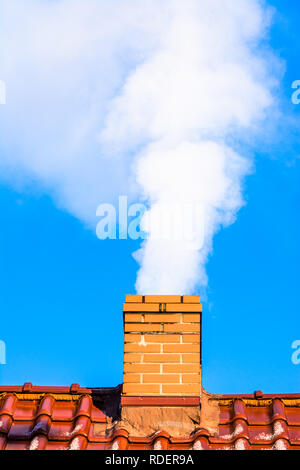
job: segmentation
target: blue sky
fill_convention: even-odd
[[[299,244],[300,234],[299,212],[300,202],[300,158],[299,120],[300,106],[291,104],[292,82],[300,78],[299,62],[300,44],[297,40],[299,27],[299,7],[296,1],[273,1],[268,3],[277,7],[269,43],[286,63],[286,70],[281,89],[283,116],[273,143],[256,152],[254,172],[246,178],[244,192],[246,204],[240,211],[235,224],[215,234],[213,254],[207,264],[208,286],[203,293],[203,382],[206,389],[213,393],[250,393],[258,389],[271,393],[298,392],[300,384],[300,366],[292,363],[292,342],[300,338],[299,278],[300,254]],[[0,308],[2,313],[0,337],[6,344],[7,365],[0,365],[0,384],[21,384],[27,381],[42,385],[66,385],[76,382],[84,386],[114,386],[122,382],[122,357],[123,351],[122,306],[125,294],[133,293],[138,266],[131,253],[139,248],[139,242],[130,240],[100,241],[89,227],[58,205],[56,199],[41,185],[30,183],[18,189],[7,182],[7,175],[3,172],[0,188],[1,225],[0,236]],[[5,113],[5,106],[1,106],[0,113]]]

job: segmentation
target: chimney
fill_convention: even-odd
[[[127,295],[123,308],[124,322],[124,357],[123,380],[123,396],[131,397],[152,396],[185,397],[183,396],[201,397],[201,320],[202,306],[200,302],[200,296],[160,295]]]

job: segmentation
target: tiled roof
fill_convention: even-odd
[[[106,449],[111,447],[112,437],[105,437],[106,432],[113,421],[118,419],[120,396],[120,387],[112,388],[92,389],[82,388],[75,384],[70,387],[35,387],[30,384],[26,384],[22,387],[0,387],[0,450],[63,450]]]
[[[70,387],[35,387],[27,383],[23,387],[0,387],[0,449],[22,449],[40,450],[44,449],[79,450],[113,449],[144,450],[159,449],[164,450],[203,450],[226,449],[230,450],[263,449],[281,449],[300,450],[300,394],[292,395],[264,395],[260,392],[250,395],[222,395],[214,396],[219,408],[217,432],[195,426],[194,432],[188,436],[173,436],[164,431],[164,426],[160,424],[161,429],[152,435],[136,436],[120,426],[121,387],[92,389],[82,388],[75,384]],[[171,398],[168,404],[168,397],[155,397],[155,406],[191,406],[193,400],[201,405],[201,400],[192,398],[177,398]],[[148,404],[149,399],[145,397],[144,407]]]
[[[281,450],[300,450],[300,395],[264,395],[255,393],[254,396],[233,396],[223,397],[219,399],[220,410],[219,431],[219,435],[215,437],[208,436],[202,439],[202,447],[211,449],[262,450],[268,450],[272,449]]]

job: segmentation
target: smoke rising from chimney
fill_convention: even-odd
[[[242,192],[243,179],[249,170],[251,163],[241,154],[237,153],[226,143],[234,136],[253,131],[272,103],[271,84],[266,62],[259,55],[256,47],[265,30],[264,13],[258,2],[247,1],[237,2],[229,0],[222,3],[222,9],[219,1],[202,1],[193,0],[186,2],[170,1],[171,19],[164,32],[160,46],[148,59],[129,75],[121,93],[113,100],[102,137],[112,142],[117,140],[121,146],[129,142],[142,147],[135,160],[135,173],[142,192],[150,207],[148,216],[168,204],[193,203],[202,205],[202,221],[198,226],[204,233],[204,239],[199,235],[200,243],[195,242],[193,251],[185,241],[166,241],[146,240],[136,256],[141,266],[136,283],[137,293],[154,294],[192,293],[197,284],[206,285],[205,263],[212,248],[213,236],[220,227],[232,223],[243,203]]]
[[[134,255],[140,264],[136,285],[137,292],[145,294],[192,293],[198,285],[205,285],[207,281],[205,266],[212,249],[213,236],[221,227],[233,223],[243,203],[243,180],[253,165],[247,147],[250,139],[255,139],[265,119],[269,117],[274,103],[272,92],[276,83],[276,60],[263,45],[267,35],[270,13],[259,0],[142,0],[116,0],[112,2],[101,0],[59,0],[54,2],[37,0],[12,0],[3,6],[2,50],[3,78],[9,86],[10,96],[0,131],[1,147],[0,165],[10,174],[10,181],[14,182],[16,170],[36,180],[53,195],[58,205],[87,223],[93,222],[98,204],[120,194],[140,195],[149,206],[148,216],[169,204],[194,204],[201,207],[200,233],[196,235],[193,245],[183,240],[156,240],[150,237]]]

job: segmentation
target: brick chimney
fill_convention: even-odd
[[[123,381],[123,397],[159,396],[178,397],[188,396],[193,397],[199,397],[201,393],[201,320],[202,306],[200,302],[200,296],[158,295],[127,295],[123,308],[124,318],[124,358]]]

